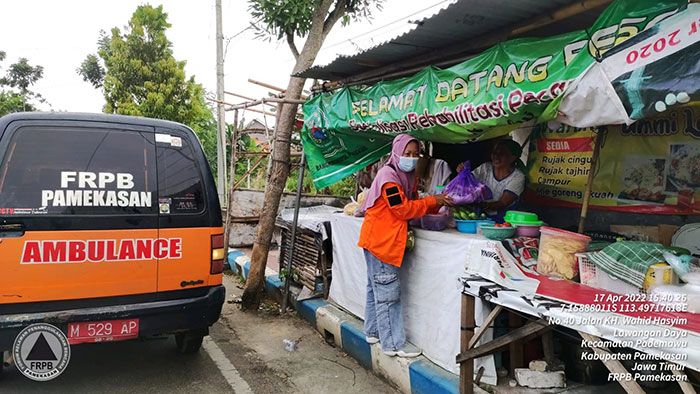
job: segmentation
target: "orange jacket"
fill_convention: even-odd
[[[422,216],[438,206],[436,198],[432,196],[417,200],[409,200],[405,195],[400,185],[390,182],[382,186],[382,193],[373,206],[366,211],[361,230],[358,246],[368,250],[382,262],[400,267],[402,263],[407,240],[408,220]]]

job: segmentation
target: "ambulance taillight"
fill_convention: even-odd
[[[223,272],[224,266],[225,253],[224,242],[224,234],[211,235],[211,265],[210,274],[219,274]]]

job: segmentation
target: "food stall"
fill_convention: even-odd
[[[408,340],[424,350],[425,357],[451,372],[460,373],[464,391],[469,392],[473,380],[496,385],[497,375],[493,352],[511,348],[511,372],[523,362],[522,341],[561,326],[572,328],[586,338],[609,338],[617,332],[657,332],[670,328],[684,331],[687,347],[630,345],[640,352],[687,355],[676,363],[694,370],[700,369],[700,320],[690,311],[647,306],[654,303],[642,298],[629,301],[626,311],[604,309],[618,303],[597,299],[612,292],[594,289],[598,278],[613,277],[622,259],[605,265],[613,250],[597,255],[583,255],[594,244],[589,237],[553,227],[539,227],[541,219],[555,221],[544,213],[551,204],[583,210],[581,215],[570,210],[564,227],[584,225],[589,207],[623,214],[646,213],[680,216],[690,224],[698,213],[693,170],[698,141],[692,130],[698,125],[690,102],[698,101],[696,83],[690,91],[678,92],[663,105],[672,108],[657,122],[660,105],[639,106],[654,98],[647,97],[644,82],[633,86],[624,82],[625,89],[619,89],[611,78],[604,86],[586,82],[588,78],[610,75],[599,69],[602,52],[625,40],[601,41],[605,30],[637,15],[635,33],[647,30],[656,35],[662,14],[673,26],[697,19],[697,7],[677,13],[684,2],[616,1],[590,29],[547,38],[508,41],[447,69],[427,68],[413,76],[379,83],[365,88],[349,87],[315,96],[304,105],[305,122],[301,137],[314,184],[321,188],[371,165],[388,152],[394,134],[405,131],[422,140],[445,144],[459,144],[494,139],[510,134],[513,138],[530,144],[527,199],[531,212],[513,212],[506,217],[510,227],[498,227],[457,209],[448,214],[456,219],[455,227],[442,230],[416,229],[414,250],[406,255],[401,271],[402,304]],[[332,282],[328,298],[350,313],[363,318],[366,271],[362,250],[357,246],[362,218],[338,213],[330,216],[333,250]],[[489,328],[503,309],[535,321],[496,339]],[[591,124],[590,100],[596,93],[609,103],[611,91],[628,93],[634,100],[617,99],[615,106],[602,104],[601,117]],[[629,284],[636,294],[647,294],[652,287],[644,284],[648,272],[639,267]],[[644,140],[656,131],[668,149],[658,152],[659,142],[629,146],[628,139]],[[638,325],[613,324],[609,315],[649,318]],[[624,146],[639,157],[613,159]],[[661,274],[654,284],[672,285],[674,280]],[[601,310],[576,310],[572,305],[597,305]],[[652,119],[650,129],[635,125],[638,120]],[[585,312],[591,314],[589,321],[570,321]],[[536,226],[542,237],[524,236]],[[682,115],[690,111],[691,121],[683,123]],[[631,249],[657,243],[629,244]],[[679,46],[694,49],[694,41]],[[622,379],[623,386],[637,389]],[[595,88],[610,85],[610,91]],[[614,279],[625,281],[625,274]]]

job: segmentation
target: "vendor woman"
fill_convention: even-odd
[[[451,200],[443,195],[435,195],[420,199],[412,199],[416,194],[416,182],[414,170],[419,156],[419,142],[408,135],[402,134],[394,138],[391,155],[388,161],[378,172],[360,209],[365,215],[361,230],[358,246],[363,247],[367,268],[367,292],[364,329],[367,342],[372,344],[380,341],[382,350],[387,356],[416,357],[422,352],[406,342],[400,300],[400,290],[399,273],[407,243],[408,229],[408,220],[420,217],[442,205],[451,205]]]
[[[514,208],[519,201],[525,186],[525,167],[520,158],[523,148],[514,140],[499,140],[494,146],[491,153],[491,161],[483,164],[473,171],[474,176],[491,190],[492,198],[481,205],[488,215],[495,220],[502,222],[506,211]],[[464,164],[460,164],[457,168],[458,172],[463,169]]]

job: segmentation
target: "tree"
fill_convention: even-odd
[[[25,111],[36,111],[33,101],[46,102],[41,95],[30,90],[35,83],[43,77],[43,67],[38,65],[33,67],[26,58],[20,58],[17,62],[10,65],[5,74],[0,80],[0,116],[10,113]],[[3,51],[0,51],[0,62],[5,60],[7,54]]]
[[[102,89],[106,103],[102,111],[109,113],[165,119],[185,124],[194,130],[202,143],[210,165],[215,169],[216,147],[208,142],[216,139],[216,125],[211,108],[206,104],[204,87],[195,82],[194,77],[187,78],[184,69],[186,62],[176,60],[173,55],[172,46],[166,35],[167,29],[171,27],[162,6],[141,5],[136,9],[123,33],[118,27],[113,28],[109,34],[102,31],[97,43],[97,54],[88,55],[76,71],[87,82],[91,83],[95,88]]]
[[[325,39],[335,24],[342,19],[345,24],[352,20],[368,18],[373,8],[380,8],[380,0],[249,0],[249,9],[254,20],[253,24],[259,37],[280,40],[285,39],[297,62],[289,74],[294,75],[312,66],[317,55]],[[281,104],[277,118],[276,127],[277,132],[274,144],[270,178],[266,185],[263,207],[261,213],[251,259],[251,268],[242,297],[242,309],[258,309],[264,281],[264,274],[276,216],[279,208],[280,201],[290,169],[290,140],[298,104]],[[291,76],[285,94],[285,98],[295,100],[300,99],[305,79]],[[297,36],[306,38],[300,51],[295,42]]]

